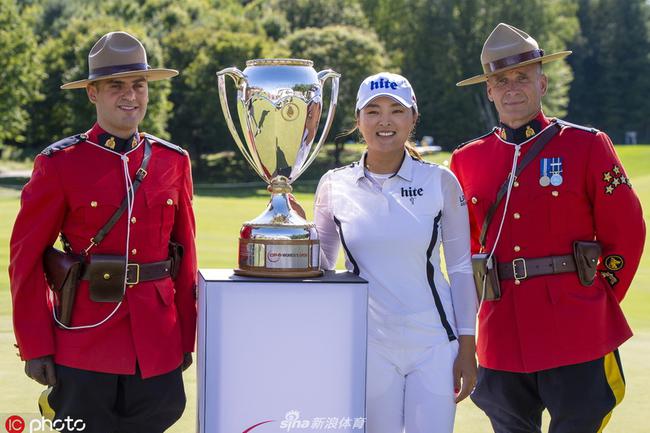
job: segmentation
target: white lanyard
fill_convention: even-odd
[[[141,138],[136,147],[123,154],[119,153],[86,139],[86,142],[108,152],[120,157],[122,164],[125,183],[127,203],[127,225],[126,240],[125,263],[125,269],[128,269],[128,264],[130,237],[130,222],[132,215],[134,200],[133,184],[129,172],[128,159],[128,154],[138,149],[144,140]],[[56,312],[54,308],[52,309],[54,321],[61,327],[68,330],[75,330],[92,328],[100,326],[111,318],[117,311],[122,304],[121,299],[112,312],[99,322],[90,325],[68,326],[63,324],[56,316]],[[123,284],[123,292],[122,299],[126,291],[128,272],[125,272]],[[87,252],[96,244],[92,243],[85,251]]]

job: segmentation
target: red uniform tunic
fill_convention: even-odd
[[[518,286],[511,280],[501,281],[502,297],[499,301],[484,301],[480,310],[477,351],[480,365],[488,368],[516,372],[532,372],[596,359],[615,349],[632,335],[619,305],[629,287],[639,263],[644,243],[645,227],[640,203],[607,135],[598,131],[591,132],[578,128],[564,126],[521,174],[514,184],[501,235],[495,253],[499,262],[509,262],[517,258],[532,258],[571,254],[573,242],[577,240],[597,240],[602,246],[602,256],[596,281],[589,287],[581,286],[576,272],[534,277],[523,280]],[[461,184],[468,200],[473,253],[479,249],[479,235],[486,214],[511,168],[515,147],[501,139],[498,130],[462,146],[453,153],[451,167]],[[486,244],[487,251],[492,251],[504,210],[505,197],[496,211],[488,232]],[[549,164],[558,162],[554,170],[561,170],[562,184],[543,186],[540,180]],[[536,120],[542,129],[550,123],[541,112]],[[522,158],[531,147],[534,138],[522,145]]]
[[[14,329],[22,359],[31,359],[53,354],[56,364],[94,371],[118,374],[134,374],[137,362],[144,378],[166,373],[181,365],[183,353],[193,351],[195,339],[196,310],[195,291],[197,269],[195,247],[195,222],[191,205],[192,195],[191,165],[187,154],[153,142],[152,153],[145,178],[136,194],[131,221],[125,212],[102,242],[91,250],[91,254],[124,254],[128,223],[130,227],[129,262],[147,263],[165,260],[168,255],[168,242],[171,238],[184,245],[184,255],[178,277],[173,282],[170,277],[128,286],[122,304],[113,317],[99,327],[79,330],[66,330],[56,326],[53,320],[41,258],[44,250],[55,242],[59,232],[64,233],[76,253],[90,245],[90,240],[118,208],[126,194],[123,164],[120,157],[85,141],[51,154],[37,156],[32,176],[22,193],[21,207],[15,223],[10,245],[10,275],[13,304]],[[105,318],[115,307],[116,303],[97,303],[89,298],[88,281],[82,281],[77,290],[71,326],[94,324]],[[142,161],[145,146],[142,142],[129,156],[129,169],[132,180]],[[103,130],[96,124],[88,133],[88,140],[96,143]]]

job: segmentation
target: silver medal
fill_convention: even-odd
[[[540,176],[539,183],[542,187],[546,187],[550,185],[551,183],[551,178],[549,178],[549,177],[545,175],[541,177]]]
[[[560,174],[556,173],[552,175],[550,179],[550,183],[554,186],[558,186],[562,184],[563,180],[563,178]]]

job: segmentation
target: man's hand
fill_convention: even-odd
[[[192,365],[193,361],[192,353],[190,352],[186,352],[188,353],[184,353],[183,361],[181,367],[182,367],[182,371],[184,371]]]
[[[454,391],[456,395],[455,402],[458,403],[466,398],[472,392],[477,380],[477,367],[475,355],[475,337],[472,335],[461,335],[459,338],[459,352],[453,366],[454,386]]]
[[[53,386],[56,384],[56,376],[54,363],[51,355],[25,361],[25,374],[32,379],[41,384]]]

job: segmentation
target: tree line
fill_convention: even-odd
[[[415,136],[431,135],[446,150],[490,129],[498,121],[482,85],[457,88],[455,82],[481,72],[480,53],[483,42],[498,22],[506,22],[529,32],[548,53],[568,48],[575,51],[566,61],[544,65],[551,84],[543,105],[547,114],[606,130],[616,142],[623,142],[626,131],[636,131],[639,142],[649,142],[650,72],[649,3],[645,0],[533,0],[525,1],[505,0],[183,0],[0,0],[0,149],[4,158],[23,158],[34,154],[51,142],[90,128],[95,112],[83,91],[59,91],[61,83],[87,77],[87,55],[94,42],[107,31],[124,30],[138,37],[146,47],[150,65],[178,69],[182,75],[171,80],[151,83],[149,110],[143,129],[178,143],[190,151],[197,177],[213,178],[215,164],[220,164],[220,176],[234,179],[244,163],[238,154],[230,164],[223,165],[222,152],[235,149],[219,106],[215,72],[230,65],[244,68],[246,59],[269,57],[290,57],[312,59],[317,70],[331,68],[342,74],[338,107],[329,142],[340,132],[353,127],[356,91],[363,78],[382,69],[404,74],[414,86],[421,115]]]

